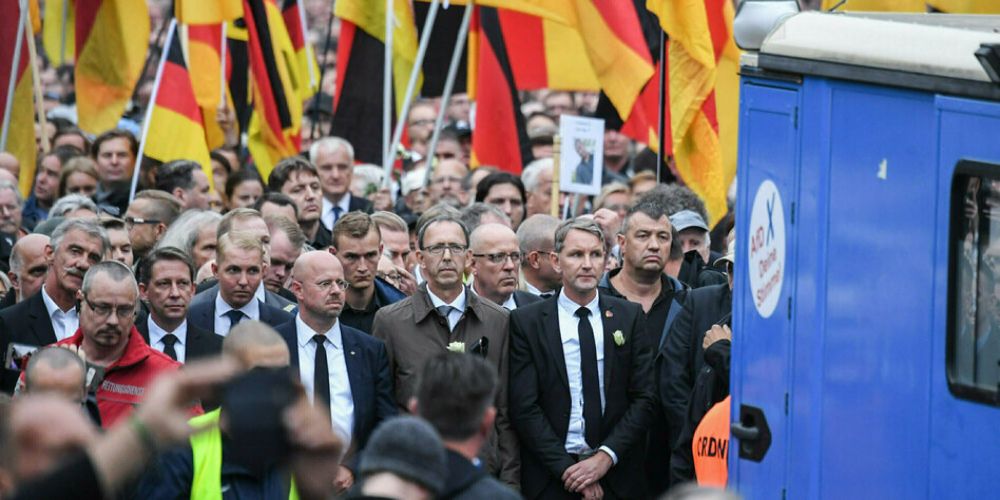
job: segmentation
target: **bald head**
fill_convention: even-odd
[[[472,267],[474,278],[474,288],[477,294],[490,300],[499,305],[505,304],[518,286],[518,270],[521,258],[517,235],[506,225],[492,223],[479,226],[470,236],[470,248],[473,256]]]
[[[84,362],[77,354],[67,349],[59,347],[47,347],[35,352],[31,357],[24,373],[25,388],[28,393],[35,394],[49,393],[57,395],[71,402],[78,404],[82,403],[85,397],[86,369]]]
[[[297,259],[292,271],[292,279],[296,281],[303,282],[316,275],[323,269],[333,268],[340,269],[341,277],[343,274],[342,265],[337,257],[326,251],[317,250],[304,253]]]
[[[311,251],[300,256],[293,269],[291,291],[296,297],[299,307],[299,318],[317,332],[326,332],[335,324],[344,307],[345,295],[348,287],[344,275],[344,269],[338,258],[328,252],[320,251]]]
[[[290,356],[288,348],[282,337],[272,328],[264,323],[252,320],[240,322],[224,338],[222,352],[238,360],[244,368],[248,369],[258,367],[279,367],[288,366],[290,362]]]
[[[497,243],[513,243],[516,249],[518,242],[517,236],[509,226],[497,223],[488,223],[478,226],[470,235],[470,247],[474,253],[478,253],[491,251]]]
[[[4,174],[0,174],[0,180],[11,180],[16,186],[20,171],[20,164],[18,159],[10,153],[6,152],[0,152],[0,170],[6,171]],[[9,177],[5,174],[10,174],[10,177]]]
[[[32,296],[39,291],[46,278],[48,266],[45,256],[45,248],[50,242],[50,238],[45,235],[33,233],[18,239],[11,251],[9,277],[14,287],[17,291],[17,300],[20,301]]]

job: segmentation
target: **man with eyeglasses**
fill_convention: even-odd
[[[421,274],[426,280],[410,297],[380,309],[375,316],[372,335],[385,341],[395,385],[396,403],[404,409],[414,395],[417,375],[427,360],[442,352],[451,351],[483,356],[497,371],[501,384],[497,397],[497,420],[490,434],[489,444],[480,454],[488,471],[510,485],[517,484],[520,472],[517,442],[507,416],[508,342],[508,312],[501,307],[470,292],[463,282],[463,273],[470,257],[467,229],[456,215],[444,211],[439,215],[430,217],[419,226],[417,234],[417,256]]]
[[[468,170],[464,164],[454,159],[443,159],[435,166],[430,179],[429,193],[432,205],[440,203],[444,203],[456,208],[461,208],[468,204],[468,193],[462,189],[461,184]]]
[[[398,411],[393,399],[392,382],[385,345],[381,341],[345,324],[339,319],[345,303],[345,293],[349,288],[343,268],[337,258],[325,251],[312,251],[301,255],[293,268],[291,289],[298,301],[299,308],[294,320],[275,328],[288,345],[293,373],[297,373],[312,403],[328,417],[336,434],[343,440],[347,453],[339,466],[335,481],[338,492],[351,487],[357,474],[358,458],[375,428],[383,421],[395,415]],[[338,222],[338,226],[350,215]]]
[[[53,232],[49,243],[44,250],[49,271],[40,291],[19,303],[0,312],[0,352],[3,356],[4,368],[0,377],[3,391],[12,393],[17,380],[18,370],[23,368],[16,358],[29,353],[39,346],[54,343],[72,336],[78,329],[77,293],[89,268],[101,261],[111,246],[106,231],[93,219],[68,219],[60,224]]]
[[[131,270],[122,263],[115,261],[104,261],[90,267],[76,296],[79,301],[79,328],[73,336],[61,341],[56,345],[73,347],[83,353],[87,362],[98,369],[99,382],[92,382],[90,387],[96,387],[96,398],[103,428],[109,428],[130,415],[142,401],[145,390],[159,374],[177,369],[180,364],[147,344],[134,325],[139,296],[138,286]]]
[[[522,257],[517,236],[510,228],[501,224],[484,224],[475,229],[470,236],[472,256],[473,292],[509,310],[541,300],[540,298],[528,292],[517,290],[518,282],[518,271]]]
[[[167,192],[156,190],[145,190],[137,193],[134,199],[129,205],[124,218],[131,242],[134,260],[138,262],[152,249],[181,212],[181,204],[179,200]]]
[[[372,325],[377,312],[380,308],[404,299],[405,295],[383,279],[377,277],[378,264],[383,252],[383,247],[378,226],[370,215],[360,212],[352,212],[339,219],[333,228],[330,253],[335,254],[342,265],[348,287],[345,291],[345,303],[340,319],[342,323],[369,334],[372,334]]]

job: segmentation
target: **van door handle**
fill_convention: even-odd
[[[771,444],[771,433],[763,409],[747,405],[740,405],[739,421],[731,423],[731,435],[740,440],[739,451],[739,457],[757,462],[762,461]]]

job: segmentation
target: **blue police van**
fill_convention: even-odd
[[[749,499],[1000,498],[1000,136],[1000,16],[832,14],[814,12],[791,15],[778,22],[757,51],[747,52],[741,62],[736,265],[734,290],[730,486]]]

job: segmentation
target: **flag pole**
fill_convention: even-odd
[[[465,49],[471,18],[472,11],[475,7],[473,2],[469,2],[465,8],[457,37],[441,99],[442,104],[445,109],[452,94],[460,63],[462,54]],[[428,186],[433,169],[434,156],[443,126],[444,118],[444,108],[437,114],[431,139],[427,151],[427,158],[423,186]]]
[[[422,68],[422,64],[440,5],[440,0],[432,0],[424,25],[419,42],[415,61],[407,85],[403,100],[403,104],[389,146],[389,158],[394,159],[394,154],[401,140],[403,129],[406,125],[406,119],[411,105],[416,83]],[[391,183],[391,171],[393,162],[384,164],[383,187],[389,187]]]
[[[660,73],[660,78],[658,84],[658,121],[657,125],[658,141],[656,178],[657,185],[661,182],[661,174],[664,167],[666,138],[664,133],[665,129],[666,84],[666,59],[667,55],[666,46],[667,41],[665,31],[661,28],[659,33],[660,47],[660,59],[658,64]]]
[[[133,176],[130,189],[129,202],[131,203],[135,196],[140,175],[144,150],[154,108],[155,108],[164,68],[167,59],[164,55],[158,62],[158,68],[155,77],[154,84],[143,122],[142,134],[140,139],[138,152],[136,156],[136,165],[133,172]],[[166,39],[163,46],[163,50],[169,50],[171,41],[175,35],[176,23],[176,19],[172,18],[166,23],[169,23]]]
[[[392,157],[389,149],[391,129],[392,109],[393,105],[392,98],[392,68],[393,50],[394,0],[386,0],[384,44],[385,48],[384,57],[383,106],[383,132],[382,136],[383,154],[383,168],[391,170]]]
[[[553,162],[552,179],[551,189],[550,212],[551,216],[558,218],[560,215],[559,209],[560,187],[561,138],[558,133],[553,136],[553,154],[552,158]]]
[[[25,38],[27,39],[29,55],[29,68],[31,69],[35,108],[40,129],[40,142],[43,153],[48,153],[50,149],[49,136],[45,133],[47,120],[45,115],[42,88],[39,74],[36,63],[37,59],[37,53],[33,33]]]
[[[307,62],[310,62],[307,65],[310,89],[318,86],[317,76],[315,73],[315,69],[311,63],[311,62],[315,60],[312,51],[312,44],[306,39],[308,32],[304,7],[302,0],[296,0],[301,26],[300,30],[301,30],[306,53]],[[332,14],[332,6],[331,8],[331,16]]]
[[[6,101],[4,108],[2,132],[0,132],[0,151],[5,151],[9,134],[11,113],[16,85],[24,36],[24,31],[27,21],[27,0],[19,0],[20,13],[19,14],[20,19],[18,23],[17,35],[11,69]]]
[[[333,23],[335,19],[334,11],[331,7],[328,23],[326,38],[324,45],[324,55],[323,64],[320,68],[319,81],[321,86],[328,65],[327,56],[330,50]],[[311,128],[309,138],[315,140],[318,127],[319,115],[319,99],[317,96],[313,101],[311,106],[308,112],[311,119]],[[323,94],[321,88],[318,94]]]
[[[227,33],[228,21],[221,22],[220,64],[220,107],[227,107],[226,90],[227,79],[226,76],[227,50],[228,46],[227,39]]]
[[[69,0],[63,0],[62,7],[62,31],[60,41],[60,65],[66,65],[66,56],[67,34],[68,26],[67,28],[68,18]]]

